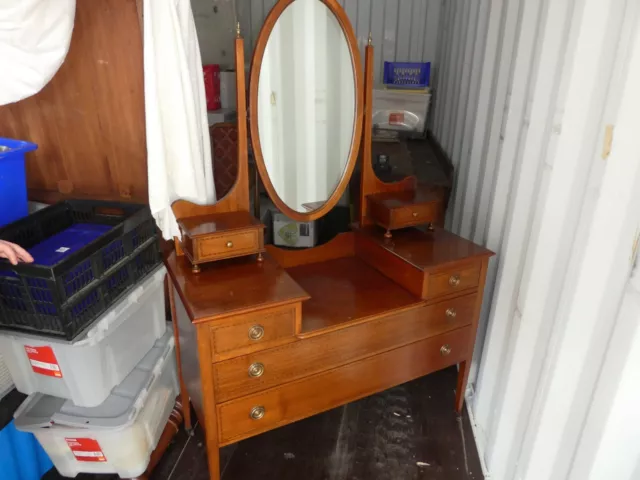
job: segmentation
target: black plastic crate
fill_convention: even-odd
[[[155,223],[147,205],[81,200],[68,200],[43,209],[0,230],[0,239],[16,243],[29,249],[76,225],[108,226],[105,233],[53,265],[21,264],[14,266],[7,261],[0,260],[0,328],[34,333],[71,340],[80,334],[101,314],[162,262]]]

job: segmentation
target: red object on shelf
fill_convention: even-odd
[[[204,65],[203,68],[207,110],[216,110],[221,108],[220,91],[220,66],[216,64],[211,64],[209,65]]]

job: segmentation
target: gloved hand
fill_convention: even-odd
[[[8,259],[13,265],[17,265],[19,261],[29,263],[33,262],[33,257],[25,250],[21,247],[13,243],[2,240],[0,240],[0,257]]]

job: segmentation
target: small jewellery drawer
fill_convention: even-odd
[[[219,236],[212,236],[208,238],[200,240],[199,247],[199,259],[204,260],[218,258],[234,257],[247,254],[256,253],[260,250],[260,244],[259,237],[262,233],[261,229],[254,229],[231,234],[229,232]]]
[[[379,353],[471,324],[477,297],[475,293],[429,305],[418,306],[414,309],[321,335],[301,339],[296,342],[244,355],[214,364],[214,384],[216,401],[220,403],[327,370]]]
[[[415,205],[392,209],[391,212],[391,220],[389,228],[394,229],[418,225],[434,222],[438,221],[442,207],[441,203],[437,202],[427,204]]]
[[[462,266],[442,273],[430,274],[429,278],[428,287],[427,298],[433,298],[441,295],[445,295],[454,293],[468,289],[478,287],[481,267],[478,262],[473,264],[467,264]]]
[[[440,188],[429,187],[424,185],[418,185],[415,190],[380,193],[367,196],[367,216],[376,224],[388,230],[386,238],[391,236],[389,231],[418,225],[432,223],[439,224],[443,223],[445,206],[445,192]]]
[[[225,445],[361,398],[457,363],[467,357],[472,327],[465,327],[416,342],[327,371],[292,382],[255,394],[243,397],[218,405],[218,423],[220,444]]]
[[[256,311],[251,313],[235,317],[232,322],[211,327],[211,344],[214,362],[295,341],[295,330],[296,320],[300,314],[300,303],[295,303],[278,307]]]

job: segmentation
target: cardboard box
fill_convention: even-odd
[[[308,222],[298,222],[290,219],[281,213],[275,213],[273,216],[273,244],[277,246],[303,248],[316,246],[317,241],[317,229],[314,221]]]
[[[237,113],[235,109],[229,109],[221,108],[221,109],[210,111],[208,111],[208,120],[209,126],[215,125],[216,123],[231,122],[235,122],[237,119]]]
[[[221,107],[224,109],[236,109],[236,71],[220,71],[220,97]]]

